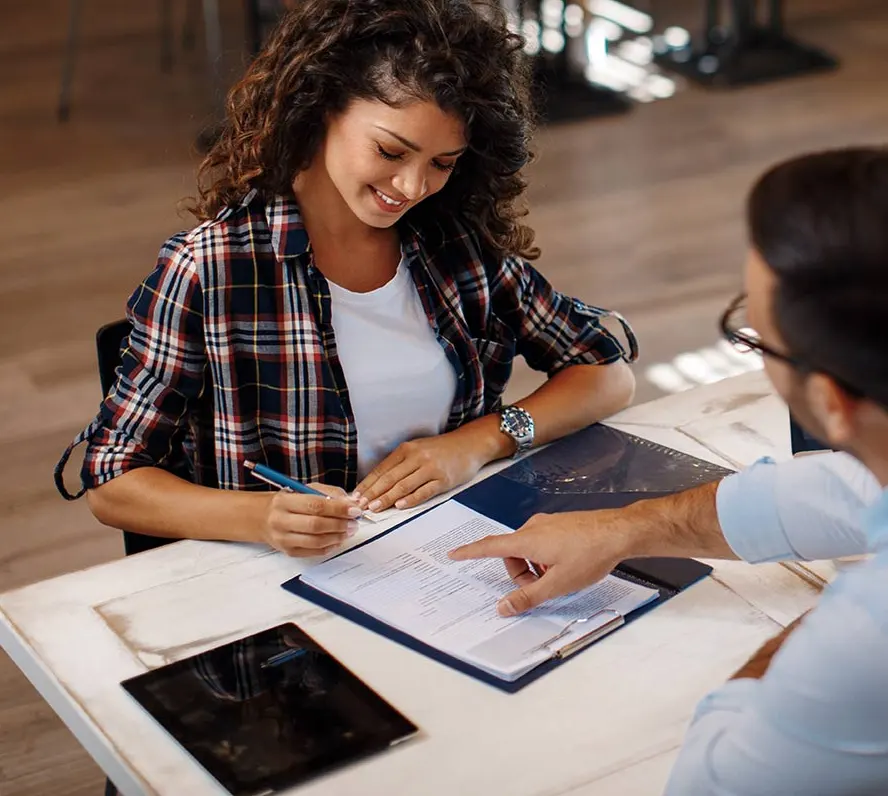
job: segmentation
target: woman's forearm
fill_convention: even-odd
[[[535,421],[534,446],[543,445],[612,415],[630,404],[634,395],[635,383],[634,375],[626,363],[620,362],[609,365],[578,365],[566,368],[549,379],[530,395],[516,403],[529,412]],[[513,454],[514,442],[499,430],[499,415],[490,415],[468,423],[455,432],[473,440],[483,451],[483,459],[488,462]]]
[[[272,497],[272,493],[221,490],[195,485],[158,468],[142,467],[123,474],[87,492],[88,502],[93,513],[100,522],[109,526],[148,535],[167,538],[242,541],[258,541]]]
[[[535,428],[535,445],[546,444],[612,415],[629,405],[634,395],[635,385],[634,375],[626,363],[620,362],[609,365],[578,365],[566,368],[549,379],[528,397],[517,402],[533,416]]]

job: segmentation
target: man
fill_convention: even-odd
[[[747,300],[737,299],[721,320],[727,338],[763,354],[768,376],[802,426],[832,447],[848,452],[863,465],[856,467],[844,453],[813,456],[780,465],[763,462],[722,482],[663,499],[644,501],[623,510],[536,516],[514,535],[485,539],[451,553],[455,559],[502,556],[520,588],[505,598],[498,609],[507,616],[596,581],[623,558],[652,555],[740,558],[755,562],[797,558],[825,558],[867,552],[873,555],[835,579],[814,610],[767,645],[730,682],[700,703],[667,788],[668,796],[871,795],[888,793],[888,492],[881,491],[888,485],[888,149],[852,149],[805,156],[774,167],[757,182],[747,202],[751,249],[746,268]],[[854,508],[873,499],[874,504],[856,525]],[[540,579],[529,573],[530,560],[546,567]]]

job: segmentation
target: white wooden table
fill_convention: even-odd
[[[301,787],[299,794],[335,796],[378,794],[465,794],[641,796],[660,794],[695,705],[706,692],[719,685],[764,641],[815,603],[818,591],[778,564],[751,566],[738,562],[716,562],[712,575],[513,696],[502,693],[300,600],[279,587],[306,564],[255,545],[186,541],[0,595],[0,644],[125,795],[199,796],[224,792],[118,685],[123,679],[283,621],[295,621],[422,728],[421,738]],[[790,456],[787,412],[758,372],[626,410],[612,425],[719,464],[740,467],[765,454],[780,459]]]

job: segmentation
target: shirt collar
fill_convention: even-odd
[[[864,525],[868,543],[868,547],[872,550],[888,547],[888,490],[884,490],[877,502],[866,511]]]
[[[283,259],[297,257],[306,253],[310,247],[308,235],[304,227],[295,197],[288,195],[275,195],[266,203],[265,210],[266,218],[271,238],[271,244],[278,259]],[[255,192],[251,192],[245,200],[247,202],[255,196]]]
[[[421,239],[417,231],[410,224],[404,224],[399,228],[401,245],[402,260],[405,260],[409,265],[417,261],[421,261]]]
[[[298,257],[310,251],[310,242],[304,226],[296,199],[291,195],[275,195],[266,203],[265,210],[266,220],[270,233],[272,246],[278,259]],[[400,224],[402,257],[410,261],[420,254],[422,234],[420,229],[405,219]],[[257,196],[254,189],[244,199],[244,205],[248,204]]]

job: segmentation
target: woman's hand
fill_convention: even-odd
[[[358,530],[357,518],[363,512],[341,489],[324,485],[312,484],[313,488],[324,493],[328,497],[281,491],[272,495],[260,532],[261,539],[272,547],[294,557],[318,556],[334,551]]]
[[[376,512],[394,506],[399,509],[414,507],[435,496],[471,480],[490,458],[482,453],[479,445],[472,445],[472,436],[463,429],[432,437],[420,438],[403,443],[373,469],[357,487],[353,495],[361,507]]]

